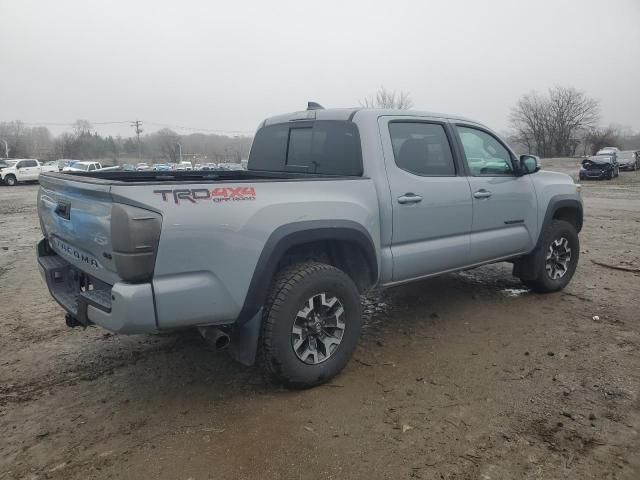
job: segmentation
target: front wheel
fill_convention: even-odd
[[[316,262],[306,262],[293,265],[278,273],[264,309],[262,332],[262,364],[274,380],[294,388],[307,388],[329,381],[342,370],[348,362],[356,346],[362,323],[359,291],[351,278],[342,271],[332,266]]]
[[[14,186],[17,184],[17,180],[15,176],[13,175],[7,175],[5,178],[5,183],[9,186]]]
[[[579,257],[579,239],[575,226],[568,222],[560,220],[554,220],[541,231],[541,239],[539,250],[531,254],[535,256],[533,267],[535,271],[535,279],[522,281],[534,291],[544,293],[558,291],[564,288],[571,280],[575,272]]]

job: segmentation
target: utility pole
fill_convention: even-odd
[[[179,161],[181,164],[183,160],[182,155],[182,147],[180,143],[177,143],[177,144],[179,148]]]
[[[5,158],[8,158],[9,154],[9,150],[8,143],[7,141],[3,139],[2,142],[4,143],[5,147]]]
[[[138,154],[139,158],[139,162],[141,162],[141,150],[140,135],[143,131],[144,130],[140,127],[142,126],[142,121],[138,120],[136,120],[131,123],[131,126],[135,128],[135,131],[137,136]]]

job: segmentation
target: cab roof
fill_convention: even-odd
[[[335,120],[346,121],[351,120],[357,116],[360,119],[366,119],[377,118],[381,116],[412,116],[436,118],[464,121],[474,123],[479,123],[467,118],[456,115],[424,111],[412,110],[378,109],[374,109],[357,107],[346,108],[312,109],[288,113],[270,117],[263,121],[260,127],[293,121],[314,120]]]

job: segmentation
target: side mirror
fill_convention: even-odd
[[[539,157],[532,155],[521,155],[519,159],[520,167],[520,172],[523,174],[530,174],[535,173],[541,169],[541,163]]]
[[[20,169],[23,167],[19,164],[17,164],[15,168],[19,170]]]

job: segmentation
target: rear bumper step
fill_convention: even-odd
[[[152,288],[150,283],[134,284],[118,282],[112,286],[78,269],[51,250],[45,238],[37,246],[39,269],[51,295],[73,319],[85,326],[96,324],[116,333],[150,333],[158,331],[157,327]]]
[[[69,313],[85,326],[91,323],[87,315],[87,310],[89,305],[111,314],[111,286],[92,277],[76,269],[58,255],[39,256],[38,261],[41,268],[50,293],[57,302]]]

